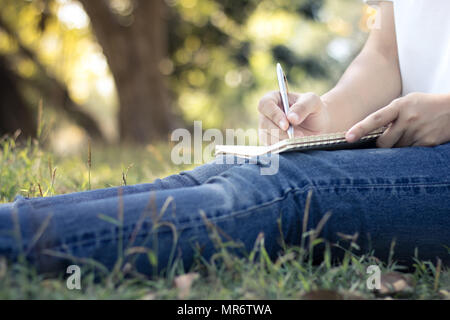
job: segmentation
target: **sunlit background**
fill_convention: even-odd
[[[147,5],[147,0],[34,0],[0,0],[0,48],[1,76],[7,85],[0,89],[2,114],[0,129],[2,134],[13,131],[12,122],[26,134],[32,134],[45,122],[48,147],[61,154],[73,152],[85,146],[87,137],[95,135],[96,126],[100,134],[93,138],[112,144],[122,141],[149,145],[156,141],[167,140],[172,129],[179,127],[191,128],[194,119],[203,121],[203,128],[251,128],[257,126],[256,106],[260,97],[267,91],[277,89],[275,62],[281,62],[287,73],[291,91],[312,91],[321,94],[333,86],[346,66],[359,51],[367,36],[367,21],[375,12],[358,0],[289,0],[243,1],[184,0],[148,1],[159,5]],[[141,117],[149,128],[158,128],[148,134],[137,131]],[[89,9],[84,7],[88,1],[98,2]],[[169,120],[159,117],[163,113]],[[20,114],[25,116],[10,120]],[[161,125],[162,119],[168,124]]]

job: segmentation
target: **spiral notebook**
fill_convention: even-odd
[[[352,143],[348,143],[345,138],[345,132],[299,137],[284,140],[269,146],[254,146],[232,145],[217,145],[215,148],[215,155],[233,155],[238,157],[251,158],[265,155],[266,154],[275,154],[296,151],[319,150],[329,150],[350,149],[375,147],[375,140],[387,129],[383,127],[363,136],[358,142]]]

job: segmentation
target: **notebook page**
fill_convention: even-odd
[[[331,146],[342,145],[353,145],[347,143],[345,137],[345,132],[340,132],[336,133],[299,137],[284,140],[269,146],[247,146],[221,145],[217,145],[215,151],[215,155],[224,154],[228,154],[248,158],[259,156],[269,153],[279,153],[298,150],[319,149],[326,149]],[[366,141],[375,139],[381,135],[385,131],[386,127],[384,127],[379,129],[375,130],[361,138],[361,141]]]

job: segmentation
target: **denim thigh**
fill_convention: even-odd
[[[417,250],[421,259],[434,259],[438,257],[449,263],[449,255],[444,246],[449,246],[450,178],[449,171],[450,143],[432,148],[418,147],[394,149],[375,149],[297,152],[282,154],[278,160],[278,174],[262,175],[261,168],[266,165],[260,162],[231,165],[210,175],[199,174],[191,176],[195,183],[179,187],[146,191],[79,201],[74,197],[73,203],[57,202],[49,206],[42,206],[37,202],[21,199],[10,209],[17,214],[25,252],[46,263],[48,251],[63,252],[72,257],[92,258],[111,268],[119,255],[134,255],[132,247],[146,248],[157,254],[158,268],[166,268],[175,256],[181,257],[186,267],[192,263],[195,247],[207,258],[214,253],[216,245],[211,237],[211,229],[220,230],[221,237],[235,241],[245,250],[251,250],[258,235],[264,235],[266,248],[272,256],[276,255],[282,242],[295,245],[300,242],[305,215],[305,205],[308,192],[312,192],[311,204],[307,216],[306,226],[308,230],[316,227],[328,211],[331,215],[324,225],[319,236],[333,242],[339,241],[343,235],[356,235],[362,253],[372,249],[376,255],[385,259],[394,240],[397,259],[409,259]],[[136,260],[138,269],[148,271],[152,267],[147,255],[143,254]],[[6,215],[0,211],[0,227],[13,226],[13,222],[5,223]],[[0,250],[6,251],[14,246],[1,239]],[[38,238],[33,237],[41,230]]]

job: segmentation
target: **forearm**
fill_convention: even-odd
[[[387,105],[401,94],[401,78],[398,64],[382,54],[377,52],[363,52],[353,61],[336,86],[321,97],[327,107],[330,115],[330,132],[344,131],[350,128],[354,124],[375,111]]]
[[[379,9],[380,26],[372,30],[366,43],[361,52],[348,68],[336,86],[321,98],[328,110],[330,120],[329,131],[333,132],[346,130],[356,123],[375,111],[387,105],[393,100],[401,95],[402,88],[401,77],[399,67],[394,16],[392,3],[382,2]]]

